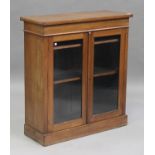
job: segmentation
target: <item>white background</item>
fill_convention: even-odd
[[[23,92],[23,84],[19,84],[19,86],[12,84],[12,94],[11,104],[16,104],[19,108],[18,110],[14,107],[16,110],[14,114],[14,122],[12,122],[11,135],[11,154],[17,155],[20,154],[72,154],[82,154],[86,153],[95,154],[104,154],[108,155],[119,154],[130,154],[132,155],[143,154],[143,105],[138,106],[138,104],[133,104],[136,102],[142,104],[143,100],[143,87],[141,84],[137,90],[137,95],[133,90],[133,85],[128,86],[127,108],[127,112],[129,115],[129,123],[131,124],[125,127],[97,134],[83,138],[78,139],[67,142],[54,145],[46,148],[39,145],[33,141],[23,135],[23,125],[24,121],[23,106],[24,101]],[[155,137],[154,136],[155,127],[154,122],[154,107],[155,109],[154,88],[155,86],[154,81],[155,77],[154,70],[155,63],[154,62],[154,34],[155,34],[154,30],[155,24],[153,14],[154,16],[154,5],[148,1],[147,6],[145,2],[145,14],[147,14],[147,18],[145,18],[145,65],[145,76],[145,90],[147,90],[145,94],[145,110],[146,108],[145,117],[145,127],[145,133],[147,133],[145,137],[146,145],[145,154],[155,154],[154,146],[153,142]],[[9,85],[10,81],[9,74],[9,66],[10,68],[9,59],[9,28],[9,2],[5,0],[1,6],[0,22],[1,20],[1,52],[0,63],[1,74],[0,78],[1,90],[1,106],[0,111],[1,117],[1,147],[0,151],[4,154],[9,154],[9,136],[10,132],[9,121],[10,116],[9,105]],[[134,101],[134,103],[129,103],[129,101]],[[18,103],[12,102],[16,100]]]
[[[11,3],[11,153],[15,155],[21,155],[21,153],[25,155],[43,155],[41,154],[49,155],[53,154],[56,155],[60,155],[64,154],[71,155],[87,154],[87,153],[91,155],[95,154],[118,155],[142,155],[144,151],[143,150],[143,2],[141,1],[127,0],[129,1],[119,0],[100,1],[92,0],[63,0],[59,1],[53,0],[48,0],[44,1],[38,0],[12,0]],[[130,20],[129,41],[128,74],[127,97],[127,106],[128,122],[128,126],[100,133],[58,144],[49,146],[45,148],[39,144],[27,137],[23,135],[24,129],[24,80],[23,76],[24,70],[23,64],[24,52],[23,29],[23,23],[19,21],[20,16],[29,15],[34,15],[47,14],[67,12],[78,11],[82,11],[105,10],[103,9],[132,12],[135,16]]]

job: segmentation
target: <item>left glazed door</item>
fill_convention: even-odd
[[[62,35],[51,37],[49,39],[49,43],[48,72],[48,129],[51,131],[64,129],[82,125],[86,123],[86,110],[87,76],[87,43],[88,37],[87,39],[87,34],[81,33],[80,34],[68,35]]]

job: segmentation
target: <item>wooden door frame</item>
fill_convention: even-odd
[[[114,117],[124,114],[125,114],[125,109],[126,91],[126,87],[127,61],[127,54],[128,36],[128,28],[119,28],[121,29],[108,30],[102,31],[98,31],[89,33],[89,42],[88,61],[88,101],[87,118],[87,122],[93,122],[111,118]],[[93,87],[94,79],[93,81],[94,63],[94,38],[97,37],[113,36],[114,35],[120,35],[120,49],[119,68],[119,72],[118,91],[118,109],[110,112],[106,112],[101,114],[97,114],[93,115]]]
[[[48,37],[49,42],[49,46],[48,65],[48,110],[47,108],[48,114],[48,131],[56,131],[65,129],[82,125],[86,123],[86,112],[87,94],[87,64],[88,40],[88,35],[85,33],[79,33],[75,34],[59,35]],[[83,39],[83,43],[82,66],[82,117],[78,119],[68,121],[56,124],[54,124],[54,54],[53,43],[57,41],[64,41],[71,40],[75,40],[78,39]]]

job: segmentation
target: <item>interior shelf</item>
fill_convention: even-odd
[[[76,69],[64,70],[55,69],[54,76],[55,81],[57,81],[67,79],[71,79],[77,77],[81,77],[81,70],[80,69]]]
[[[114,43],[120,41],[117,39],[112,39],[108,40],[105,40],[97,41],[96,40],[94,44],[96,45],[109,43]]]
[[[70,82],[77,81],[81,79],[80,77],[75,77],[73,78],[69,78],[61,80],[58,80],[54,81],[54,84],[60,84]]]
[[[117,68],[108,68],[98,67],[94,67],[94,77],[106,76],[115,74],[119,71],[118,70]]]
[[[79,44],[66,45],[54,46],[54,50],[58,50],[71,48],[82,47],[82,44],[78,43]],[[94,45],[95,44],[96,45],[110,43],[114,43],[120,41],[117,39],[111,39],[109,40],[95,41]]]
[[[81,79],[81,73],[80,69],[72,69],[64,71],[62,70],[57,70],[59,69],[55,70],[55,79],[54,84],[60,84],[69,82],[76,81]]]
[[[94,74],[94,77],[99,77],[104,76],[113,75],[117,73],[117,70],[107,70],[109,71],[99,72]]]
[[[82,44],[73,44],[71,45],[64,45],[58,46],[54,46],[54,50],[58,50],[71,48],[82,47]]]
[[[115,75],[117,73],[117,69],[105,69],[101,68],[97,67],[99,68],[95,68],[94,77],[98,77],[111,75]],[[54,84],[59,84],[71,82],[81,80],[81,77],[79,76],[73,76],[75,77],[70,77],[62,79],[56,80],[55,79]],[[61,77],[68,77],[65,75],[63,76]]]

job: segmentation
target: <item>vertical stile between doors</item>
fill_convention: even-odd
[[[87,105],[88,103],[87,116],[87,121],[89,124],[92,114],[92,112],[93,108],[92,110],[93,94],[93,74],[94,58],[94,43],[93,36],[93,32],[90,32],[89,35],[89,41],[88,45],[89,43],[88,56],[88,90],[87,88],[88,92],[88,101]]]
[[[83,65],[82,75],[84,75],[82,81],[86,84],[82,84],[82,89],[83,91],[82,96],[83,94],[82,100],[82,104],[84,104],[82,110],[82,115],[84,116],[82,116],[84,119],[85,124],[87,120],[87,115],[86,117],[87,111],[87,107],[88,109],[87,104],[87,98],[88,100],[87,95],[88,81],[87,83],[88,79],[88,71],[87,73],[88,68],[87,63],[88,65],[88,37],[87,33],[83,33],[83,60],[82,67]]]

